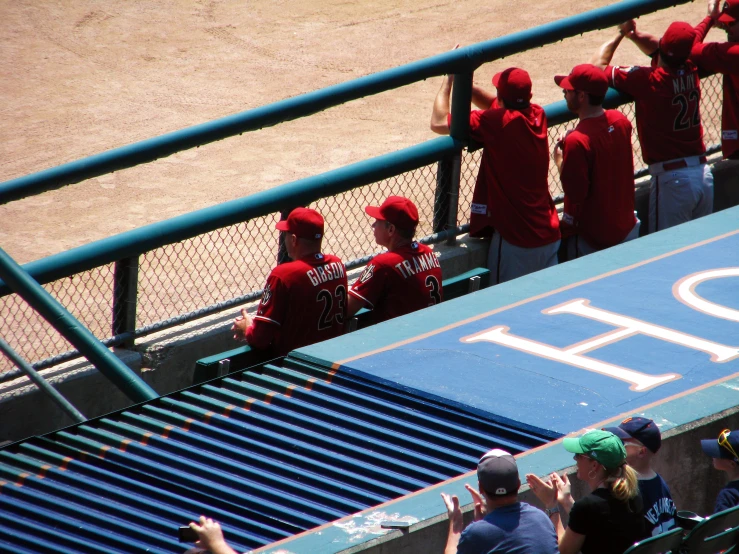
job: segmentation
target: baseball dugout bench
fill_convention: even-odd
[[[193,384],[198,384],[223,375],[267,362],[272,358],[263,353],[253,350],[246,344],[237,348],[197,360],[193,378]],[[444,280],[442,284],[443,296],[445,301],[457,298],[469,293],[488,287],[490,283],[490,271],[485,268],[475,268],[458,276]],[[370,310],[362,309],[353,317],[348,330],[351,331],[368,326]]]
[[[273,359],[275,359],[263,353],[252,349],[249,345],[244,345],[237,348],[223,352],[197,360],[193,377],[193,384],[197,384],[240,370],[264,363]]]

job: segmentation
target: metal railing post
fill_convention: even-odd
[[[455,74],[452,94],[451,111],[451,121],[450,136],[466,145],[469,139],[469,118],[471,102],[473,73],[467,73]],[[448,216],[447,225],[450,230],[457,227],[459,203],[459,192],[461,173],[461,149],[452,156],[448,200]],[[449,245],[456,245],[456,235],[450,235],[445,242]]]
[[[437,168],[435,198],[433,216],[433,232],[436,233],[446,230],[449,222],[449,196],[451,189],[452,169],[453,157],[447,156],[437,162]]]
[[[80,423],[87,421],[83,414],[76,409],[73,405],[41,376],[35,369],[16,353],[8,343],[4,339],[0,338],[0,351],[4,353],[8,358],[15,365],[28,376],[31,381],[33,382],[48,396],[74,421]]]
[[[278,241],[277,264],[279,265],[283,263],[291,261],[290,257],[288,255],[287,250],[285,246],[285,233],[279,231]],[[292,210],[291,209],[287,210],[282,210],[280,213],[280,221],[286,220]]]
[[[0,277],[22,298],[66,339],[102,373],[134,402],[142,402],[158,398],[158,394],[145,381],[113,354],[57,300],[37,282],[0,247]]]
[[[138,255],[120,260],[114,264],[114,281],[112,319],[112,332],[113,336],[134,332],[136,327],[136,318],[139,260]],[[135,340],[132,336],[121,344],[125,347],[130,347],[134,345]]]

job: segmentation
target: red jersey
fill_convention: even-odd
[[[484,145],[482,159],[473,196],[470,224],[470,236],[491,236],[495,228],[507,242],[519,247],[532,248],[549,244],[560,239],[558,216],[548,188],[549,154],[546,115],[540,106],[531,103],[529,108],[519,111],[500,108],[496,99],[489,110],[473,110],[470,115],[470,137]]]
[[[372,309],[371,322],[377,323],[437,304],[442,301],[442,276],[439,262],[434,252],[428,246],[415,242],[388,252],[380,254],[373,258],[352,286],[349,293],[361,300]]]
[[[273,269],[268,278],[253,324],[246,331],[246,342],[257,349],[271,348],[275,355],[284,355],[297,348],[333,338],[343,333],[346,313],[347,278],[344,264],[337,256],[315,253],[298,260],[279,265]]]
[[[704,154],[703,132],[700,116],[700,82],[697,69],[689,60],[682,69],[670,69],[659,67],[618,67],[610,66],[605,70],[611,86],[634,97],[635,103],[637,130],[645,163],[650,164],[686,157]]]
[[[722,43],[702,43],[711,26],[711,18],[709,16],[695,28],[697,35],[696,43],[693,48],[690,59],[703,71],[711,73],[724,73],[723,82],[722,133],[722,155],[727,158],[739,152],[739,43],[726,42]]]
[[[571,216],[579,234],[594,248],[603,249],[622,242],[636,224],[634,213],[635,196],[633,155],[631,138],[633,126],[624,115],[615,110],[606,110],[603,116],[581,120],[573,131],[564,139],[564,152],[561,176],[564,192],[564,213]]]

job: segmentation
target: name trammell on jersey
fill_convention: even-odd
[[[416,257],[412,258],[413,266],[411,266],[411,260],[405,260],[395,265],[395,267],[405,279],[416,274],[436,267],[440,267],[439,262],[434,252],[429,252],[429,253]]]

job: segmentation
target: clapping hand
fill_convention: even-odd
[[[557,505],[558,493],[558,481],[552,479],[551,475],[546,481],[533,474],[527,474],[526,477],[527,482],[530,488],[541,502],[548,508],[552,508]]]

